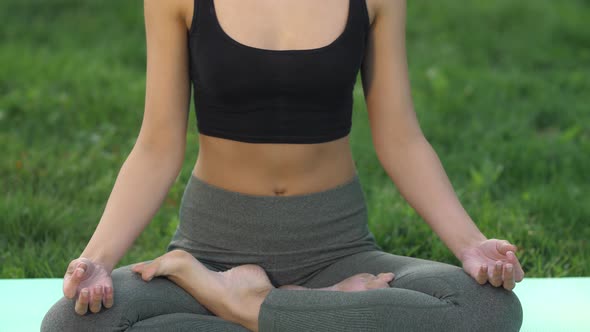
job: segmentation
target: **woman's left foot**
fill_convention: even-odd
[[[157,276],[165,276],[188,292],[204,306],[219,317],[241,325],[253,331],[258,331],[258,318],[260,307],[266,296],[273,287],[266,273],[260,266],[252,264],[241,265],[222,272],[211,271],[190,254],[181,250],[173,250],[147,263],[138,263],[132,267],[132,271],[140,273],[143,279],[148,281]]]

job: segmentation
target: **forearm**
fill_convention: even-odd
[[[384,147],[388,151],[382,151],[377,155],[385,170],[397,187],[401,194],[441,239],[459,260],[462,249],[476,242],[484,241],[486,238],[477,227],[462,206],[457,197],[436,153],[428,141],[423,137],[410,143]]]
[[[136,144],[126,160],[120,170],[101,218],[95,231],[81,256],[100,262],[110,271],[117,263],[151,220],[158,210],[181,169],[181,156],[163,152]]]

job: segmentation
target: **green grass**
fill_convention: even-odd
[[[518,256],[528,277],[590,276],[589,252],[590,222],[590,116],[587,93],[590,89],[590,6],[587,1],[509,0],[460,2],[453,0],[432,1],[408,1],[407,45],[414,102],[421,126],[440,158],[464,206],[487,238],[505,238],[519,246]],[[62,277],[68,262],[80,254],[98,222],[117,175],[138,134],[143,112],[145,73],[145,41],[141,1],[39,0],[3,0],[0,4],[0,142],[0,278]],[[355,160],[367,198],[370,226],[383,248],[390,252],[458,264],[454,256],[402,198],[376,158],[359,80],[355,92],[355,108],[351,141]],[[161,209],[119,265],[153,258],[163,252],[177,223],[180,198],[199,150],[194,114],[192,110],[185,165]]]

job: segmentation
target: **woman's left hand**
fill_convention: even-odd
[[[515,254],[517,247],[505,240],[492,239],[488,239],[463,250],[460,257],[464,270],[480,284],[484,284],[488,281],[495,287],[503,286],[506,290],[512,290],[515,286],[515,282],[520,282],[524,277],[524,272]]]

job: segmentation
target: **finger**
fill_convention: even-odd
[[[513,252],[517,250],[517,247],[506,240],[502,240],[502,241],[497,242],[497,250],[501,253],[505,255],[507,254],[507,251],[513,251]]]
[[[487,264],[483,264],[481,265],[476,277],[476,281],[481,285],[485,284],[487,282],[488,278],[488,269]]]
[[[94,313],[98,313],[100,311],[101,307],[103,294],[103,290],[102,285],[96,285],[96,286],[92,288],[92,292],[90,298],[90,303],[89,307],[90,311]]]
[[[89,292],[87,288],[85,288],[81,290],[80,295],[78,299],[75,304],[75,312],[79,315],[85,315],[88,309],[89,297]]]
[[[509,263],[504,265],[503,280],[503,287],[508,290],[512,290],[515,286],[513,265]]]
[[[72,277],[72,279],[79,283],[83,278],[86,271],[87,271],[88,267],[85,263],[80,263],[76,268],[74,271],[74,272],[71,277]]]
[[[86,264],[80,262],[74,269],[71,275],[64,277],[64,284],[63,289],[64,295],[68,298],[72,299],[76,296],[76,292],[78,287],[84,276],[84,274],[87,268]]]
[[[510,251],[508,252],[507,253],[508,261],[513,265],[514,275],[515,282],[519,282],[523,279],[525,274],[518,259],[514,253],[514,252]]]
[[[501,261],[497,261],[492,268],[492,273],[491,277],[489,281],[493,286],[498,287],[502,285],[502,263]]]
[[[110,286],[105,286],[104,292],[103,303],[104,307],[107,308],[111,308],[113,304],[114,300],[114,295],[113,288]]]
[[[518,263],[518,259],[515,254],[514,251],[510,250],[506,252],[507,259],[510,263],[514,264]]]
[[[78,262],[75,260],[74,260],[70,262],[67,268],[66,272],[64,276],[64,278],[70,276],[74,271],[76,267]]]

